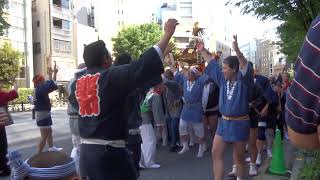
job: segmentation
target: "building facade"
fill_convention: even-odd
[[[276,75],[280,72],[279,68],[284,67],[285,61],[285,55],[280,52],[280,47],[276,42],[269,39],[265,39],[263,40],[258,40],[257,47],[257,57],[256,65],[260,70],[261,74],[265,75],[266,76]]]
[[[74,41],[74,22],[72,5],[70,0],[51,0],[47,1],[39,0],[32,0],[32,7],[33,45],[34,61],[34,70],[35,74],[47,74],[47,68],[53,66],[55,62],[59,67],[59,72],[57,78],[58,82],[65,83],[69,81],[73,77],[73,73],[77,63],[76,58],[76,45]]]
[[[249,61],[251,61],[256,67],[258,62],[257,55],[257,44],[260,42],[256,39],[253,40],[245,44],[240,47],[241,51],[246,59]]]
[[[7,20],[10,26],[6,31],[4,35],[0,38],[2,42],[9,42],[12,46],[14,48],[23,54],[23,57],[20,62],[20,72],[16,79],[20,87],[32,87],[33,67],[32,39],[32,21],[31,4],[31,0],[9,0],[7,8]]]
[[[175,1],[169,1],[163,4],[161,8],[160,13],[159,22],[163,25],[170,18],[175,18],[179,21],[179,25],[176,30],[175,34],[173,36],[175,40],[176,44],[179,49],[185,49],[192,37],[192,31],[194,23],[198,22],[200,27],[205,29],[202,38],[205,43],[207,49],[212,52],[216,52],[220,50],[223,52],[222,57],[223,59],[231,54],[231,50],[230,46],[232,37],[230,33],[229,28],[230,19],[231,15],[228,9],[226,9],[223,3],[219,3],[208,0],[177,0]],[[217,17],[215,13],[206,13],[209,12],[218,12],[224,15]]]
[[[83,52],[86,45],[98,40],[98,34],[97,30],[95,26],[96,21],[95,18],[95,11],[96,13],[95,5],[93,0],[85,0],[87,1],[79,0],[73,0],[74,10],[73,8],[74,16],[74,40],[76,47],[76,52],[77,56],[76,60],[76,64],[79,65],[80,63],[84,63],[83,56]]]
[[[113,46],[112,42],[112,38],[116,36],[123,26],[133,24],[137,24],[150,23],[154,17],[154,11],[148,7],[154,2],[150,0],[107,0],[98,0],[93,3],[95,8],[95,27],[98,34],[99,39],[104,40],[109,51],[111,52]]]

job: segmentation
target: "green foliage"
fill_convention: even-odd
[[[287,60],[293,63],[295,61],[308,29],[313,19],[319,14],[320,10],[320,1],[318,0],[257,0],[231,0],[226,4],[231,3],[242,8],[242,14],[254,14],[258,19],[263,20],[269,19],[278,20],[283,22],[277,29],[278,32],[282,41],[281,46],[282,47],[281,51],[287,56]]]
[[[320,178],[320,151],[310,151],[312,152],[308,152],[304,155],[312,159],[309,161],[305,162],[304,166],[300,169],[299,178],[301,180],[319,180]]]
[[[32,95],[33,91],[33,89],[29,88],[19,88],[18,91],[19,96],[14,102],[13,100],[13,104],[27,104],[29,103],[28,96],[31,95]]]
[[[157,43],[160,39],[162,35],[162,31],[160,25],[153,23],[149,24],[135,25],[131,25],[123,28],[118,34],[117,37],[116,37],[112,39],[113,43],[113,47],[114,55],[116,56],[126,52],[127,53],[131,54],[131,55],[134,59],[138,59],[141,54],[147,49],[151,47]]]
[[[4,44],[0,49],[0,83],[1,83],[5,86],[13,85],[12,84],[15,78],[19,72],[19,61],[21,60],[22,56],[22,54],[16,50],[12,48],[10,44],[8,43],[4,43]]]
[[[8,14],[5,11],[6,8],[8,4],[8,1],[6,0],[0,0],[0,35],[1,37],[4,33],[4,29],[5,31],[10,26],[7,22],[4,16]]]
[[[282,41],[280,44],[282,53],[286,54],[289,61],[289,62],[294,63],[297,57],[303,43],[305,36],[307,32],[304,28],[298,25],[298,23],[293,20],[292,20],[285,22],[278,27],[277,29],[279,33],[280,37]]]

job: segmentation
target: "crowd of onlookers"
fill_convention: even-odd
[[[198,145],[197,157],[202,158],[207,150],[211,148],[215,180],[222,180],[224,176],[224,162],[223,158],[227,145],[231,143],[233,150],[233,167],[229,175],[241,180],[245,178],[246,161],[249,165],[249,176],[258,176],[258,168],[262,163],[264,154],[271,159],[275,129],[280,129],[282,138],[289,140],[298,146],[313,149],[319,149],[320,132],[319,121],[320,41],[320,16],[312,24],[297,61],[294,77],[290,77],[289,73],[284,72],[276,76],[267,77],[260,74],[259,69],[245,59],[238,46],[237,36],[234,36],[233,46],[236,56],[230,56],[223,60],[208,51],[202,41],[197,38],[196,45],[197,53],[206,63],[205,71],[197,66],[185,66],[181,63],[177,63],[168,44],[178,24],[173,18],[166,23],[164,36],[157,44],[148,50],[135,62],[129,54],[122,54],[113,61],[103,41],[97,41],[85,47],[84,54],[85,64],[81,64],[66,89],[69,97],[68,112],[72,139],[73,149],[70,157],[60,152],[63,148],[58,148],[53,145],[52,131],[51,106],[49,94],[58,88],[56,82],[58,67],[48,68],[48,81],[41,75],[36,75],[33,79],[35,87],[33,101],[35,108],[34,116],[41,135],[36,154],[25,162],[18,151],[7,152],[7,143],[5,127],[13,122],[7,107],[8,102],[18,97],[17,86],[9,92],[0,90],[0,176],[11,175],[12,179],[80,179],[136,179],[139,175],[139,168],[158,168],[162,167],[156,161],[157,144],[168,147],[168,153],[183,154],[190,150],[190,146]],[[48,152],[43,152],[46,143],[49,147]],[[169,65],[163,70],[163,62]],[[249,157],[244,157],[247,150]]]

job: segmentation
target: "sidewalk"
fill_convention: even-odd
[[[296,158],[296,153],[298,149],[291,144],[290,141],[284,140],[283,142],[285,159],[285,163],[287,168],[289,172],[293,172],[292,171]],[[259,175],[253,178],[253,180],[288,180],[291,178],[289,177],[284,177],[272,175],[268,174],[267,171],[270,165],[271,161],[271,159],[266,159],[260,168]]]

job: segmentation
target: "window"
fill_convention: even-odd
[[[180,6],[183,7],[192,7],[192,2],[191,1],[189,2],[180,2]]]
[[[11,24],[10,22],[11,27],[15,27],[24,28],[24,18],[17,17],[13,16],[12,18],[11,16]]]
[[[67,41],[60,40],[56,39],[54,39],[54,50],[58,52],[71,53],[71,42]]]
[[[18,41],[22,42],[20,41],[24,42],[25,40],[25,32],[23,28],[14,27],[10,27],[12,28],[9,28],[8,35],[9,38],[14,41]]]
[[[14,1],[9,1],[9,5],[10,13],[11,14],[17,17],[24,17],[25,13],[24,12],[24,5],[23,3],[19,3]]]
[[[57,6],[61,8],[69,9],[70,8],[70,4],[69,0],[53,0],[53,5]]]
[[[70,25],[71,25],[70,21],[64,20],[57,18],[53,18],[53,24],[54,28],[66,30],[70,30]]]
[[[33,52],[34,54],[38,54],[41,53],[41,46],[40,42],[35,42],[37,43],[33,43]]]
[[[69,9],[70,8],[70,4],[69,0],[61,0],[62,3],[61,4],[63,8]]]
[[[53,26],[56,28],[62,29],[62,20],[60,19],[54,18],[53,21]]]
[[[189,38],[187,37],[176,37],[175,40],[176,43],[189,43]]]
[[[181,16],[190,17],[192,16],[192,7],[181,7],[180,11],[181,9]]]
[[[70,23],[71,25],[70,21],[64,20],[62,20],[62,29],[66,30],[70,30]]]
[[[37,23],[37,27],[40,27],[40,21],[38,19]]]

